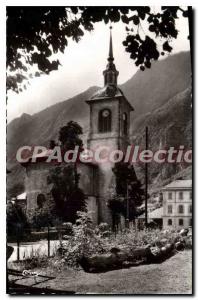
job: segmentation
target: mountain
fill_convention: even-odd
[[[159,108],[158,108],[153,111],[138,117],[135,121],[135,127],[134,134],[132,138],[132,144],[139,145],[143,150],[145,147],[145,127],[148,126],[148,143],[149,149],[153,151],[153,153],[160,149],[164,149],[172,147],[179,149],[182,145],[186,151],[192,148],[192,109],[191,88],[189,87],[172,98]],[[159,164],[152,161],[149,165],[150,188],[156,188],[159,186],[166,184],[167,179],[169,180],[177,174],[189,166],[189,165],[182,163],[178,164],[168,163]],[[136,172],[138,173],[140,178],[144,176],[144,166],[138,165],[136,168]],[[188,172],[189,178],[192,178],[192,173]],[[185,172],[185,178],[188,175]],[[184,177],[181,175],[178,177]]]
[[[169,141],[174,140],[174,136],[178,133],[174,124],[182,123],[182,132],[186,131],[185,135],[180,134],[178,138],[178,142],[185,143],[190,146],[191,140],[191,127],[190,123],[191,117],[186,118],[185,113],[185,103],[190,106],[190,101],[187,90],[190,92],[189,88],[191,81],[190,52],[181,52],[181,53],[170,56],[163,60],[154,62],[150,70],[139,71],[127,82],[120,86],[129,101],[135,109],[131,117],[131,141],[140,142],[143,135],[146,124],[152,127],[152,134],[156,134],[156,139],[153,137],[152,143],[159,145],[159,131],[164,139],[169,135]],[[17,149],[21,146],[26,145],[42,145],[47,146],[50,139],[57,139],[59,128],[71,120],[77,121],[83,128],[85,141],[89,126],[89,108],[85,101],[91,97],[91,95],[97,91],[100,87],[95,86],[72,98],[49,107],[42,111],[31,116],[27,114],[24,114],[7,125],[7,168],[13,172],[8,177],[8,190],[10,185],[23,181],[24,171],[16,161],[15,157]],[[180,106],[183,107],[184,113],[177,113]],[[159,174],[155,174],[155,179],[158,175]]]
[[[139,71],[129,80],[121,86],[125,95],[133,105],[135,109],[133,114],[133,118],[152,111],[166,103],[170,99],[180,92],[188,88],[191,83],[191,75],[190,52],[181,52],[175,55],[171,55],[165,59],[158,61],[153,63],[151,69],[147,69],[143,72]]]

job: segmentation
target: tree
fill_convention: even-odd
[[[77,42],[81,39],[85,31],[89,31],[94,30],[94,24],[98,22],[112,23],[121,22],[125,25],[126,36],[123,42],[126,51],[130,53],[130,57],[135,61],[136,66],[139,66],[142,71],[146,68],[150,68],[152,60],[157,60],[160,56],[173,51],[169,43],[171,39],[176,39],[178,34],[175,21],[181,13],[183,17],[190,17],[189,11],[179,7],[172,7],[163,6],[157,11],[152,10],[149,6],[119,7],[44,7],[13,7],[7,6],[7,70],[9,75],[7,78],[7,88],[17,92],[21,91],[25,88],[24,81],[33,76],[40,76],[41,73],[48,74],[53,70],[57,70],[60,64],[55,55],[59,52],[64,53],[65,48],[68,44],[68,40],[71,38]],[[154,39],[158,38],[163,42],[162,51]],[[34,66],[38,69],[32,73],[28,74],[28,68]]]
[[[117,163],[113,169],[116,179],[116,184],[115,191],[112,198],[110,198],[108,204],[112,212],[113,222],[113,226],[117,225],[119,221],[119,214],[122,214],[127,219],[127,208],[129,211],[129,221],[133,220],[138,214],[138,208],[142,203],[144,199],[144,191],[142,187],[141,182],[137,178],[133,166],[128,163],[121,162]],[[128,202],[128,208],[126,207]]]
[[[108,199],[108,207],[110,208],[112,217],[112,228],[115,233],[117,230],[117,228],[120,222],[120,215],[125,215],[124,207],[125,209],[124,203],[124,199],[125,198],[121,197],[115,193],[112,193],[110,199]]]
[[[65,166],[60,166],[50,170],[49,174],[47,179],[48,183],[53,185],[52,190],[52,195],[54,199],[55,203],[55,209],[56,215],[60,217],[64,221],[70,222],[74,223],[76,219],[77,215],[77,211],[85,211],[86,207],[85,196],[82,190],[78,187],[78,183],[80,176],[74,172],[74,166],[69,164]]]
[[[63,166],[59,166],[49,171],[49,175],[47,179],[49,184],[53,185],[52,191],[52,195],[55,202],[55,206],[56,214],[64,220],[70,222],[74,223],[76,219],[77,215],[76,216],[77,211],[85,211],[86,207],[85,196],[82,190],[78,187],[79,183],[80,176],[77,171],[76,162],[74,163],[70,163]],[[69,121],[67,125],[60,128],[59,133],[59,140],[61,143],[61,147],[63,152],[70,150],[74,150],[76,145],[80,147],[79,153],[82,150],[83,144],[82,140],[78,136],[83,133],[81,126],[77,123],[73,121]],[[56,145],[56,143],[51,141],[52,146]]]
[[[78,155],[82,152],[83,148],[83,142],[79,135],[83,134],[83,132],[82,128],[78,123],[73,121],[69,121],[66,126],[61,127],[59,131],[59,140],[61,144],[62,152],[62,154],[69,150],[74,150],[76,145],[77,146],[79,147],[77,155]],[[76,165],[76,161],[73,166],[76,179],[75,181],[77,182],[78,178]]]
[[[79,135],[83,134],[82,128],[78,123],[73,121],[69,121],[66,126],[61,127],[59,133],[59,141],[61,142],[61,146],[62,146],[64,150],[72,150],[76,147],[74,146],[78,146],[80,147],[79,151],[81,151],[83,147],[83,143],[81,139],[80,140]]]
[[[55,141],[54,140],[50,140],[49,145],[49,149],[53,150],[56,146],[57,146]]]
[[[21,238],[25,235],[29,233],[30,233],[30,227],[25,214],[20,206],[15,203],[10,202],[10,203],[7,204],[7,211],[6,215],[7,217],[6,221],[7,225],[7,235],[10,236],[15,236],[15,237],[20,239]]]

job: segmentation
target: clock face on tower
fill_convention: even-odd
[[[108,117],[109,115],[110,114],[108,110],[104,110],[102,113],[103,118],[104,117]]]

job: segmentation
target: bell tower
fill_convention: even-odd
[[[112,27],[110,27],[109,55],[108,55],[106,68],[103,72],[104,80],[104,87],[97,91],[90,99],[86,101],[90,108],[90,127],[88,139],[88,148],[95,151],[99,148],[107,149],[108,153],[110,153],[115,150],[122,150],[124,153],[129,143],[130,117],[130,113],[134,110],[131,104],[130,104],[117,84],[117,79],[119,74],[114,63],[113,50],[112,33],[111,31]],[[108,197],[109,190],[114,182],[114,175],[112,171],[114,164],[110,161],[102,163],[98,163],[99,175],[99,191],[100,196],[99,205],[99,218],[101,222],[109,222],[109,217],[108,208],[106,204]]]

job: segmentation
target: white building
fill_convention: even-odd
[[[192,180],[177,180],[167,185],[162,189],[163,197],[163,228],[169,228],[173,227],[176,228],[180,228],[192,226]]]

